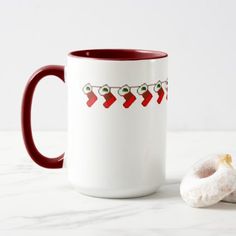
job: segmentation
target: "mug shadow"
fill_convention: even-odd
[[[171,184],[167,184],[162,186],[155,192],[145,196],[133,198],[128,198],[125,200],[137,200],[141,201],[150,200],[161,200],[166,199],[164,200],[175,198],[180,198],[179,187],[179,183],[175,183]]]
[[[152,193],[148,195],[136,197],[128,198],[106,198],[93,196],[89,195],[79,192],[69,184],[63,184],[65,185],[59,187],[63,191],[70,192],[74,194],[78,194],[78,196],[91,198],[92,199],[99,199],[115,200],[120,200],[133,201],[137,200],[141,201],[150,200],[158,200],[165,199],[178,198],[180,197],[179,190],[179,183],[175,183],[171,184],[167,184],[160,187],[157,191]]]
[[[165,199],[176,198],[180,197],[179,187],[179,183],[173,183],[175,184],[170,184],[162,186],[158,191],[148,196],[145,196],[144,199]]]

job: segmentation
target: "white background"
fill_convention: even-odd
[[[236,124],[236,1],[232,0],[181,0],[177,1],[163,0],[101,0],[97,1],[87,0],[46,0],[0,0],[0,109],[0,130],[20,130],[20,109],[23,90],[28,78],[38,67],[49,64],[65,64],[67,52],[78,49],[95,48],[137,48],[163,50],[169,53],[169,130],[236,130]],[[46,79],[38,86],[33,105],[33,124],[35,130],[66,130],[66,87],[57,79]]]

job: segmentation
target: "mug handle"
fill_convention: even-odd
[[[28,152],[32,159],[39,165],[46,168],[62,168],[63,164],[64,157],[64,153],[57,157],[53,158],[49,158],[41,154],[36,147],[33,139],[31,123],[31,110],[33,95],[38,82],[46,76],[52,75],[57,77],[64,82],[64,66],[54,65],[48,65],[50,66],[45,66],[38,69],[30,78],[26,86],[24,93],[22,102],[21,115],[21,120],[22,132],[25,145]]]

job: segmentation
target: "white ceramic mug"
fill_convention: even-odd
[[[143,196],[155,192],[163,181],[165,174],[166,111],[166,105],[168,85],[167,76],[167,54],[158,51],[123,49],[94,49],[77,51],[69,53],[66,66],[50,66],[42,67],[32,75],[26,87],[22,104],[22,131],[25,144],[29,154],[36,163],[47,168],[61,168],[65,160],[69,180],[79,192],[92,196],[112,198],[123,198]],[[42,78],[48,75],[55,75],[64,81],[64,71],[68,94],[68,142],[66,154],[55,158],[47,158],[38,151],[33,141],[30,116],[32,99],[35,87]]]

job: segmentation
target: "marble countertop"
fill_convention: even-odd
[[[6,236],[11,235],[81,235],[85,236],[116,235],[176,235],[187,236],[204,235],[236,235],[236,204],[219,203],[210,208],[198,209],[191,208],[182,201],[179,194],[179,181],[190,165],[197,160],[208,153],[221,152],[229,152],[236,156],[236,132],[168,132],[167,165],[166,163],[167,178],[166,182],[157,193],[141,198],[117,200],[93,198],[82,195],[74,191],[67,181],[65,169],[57,170],[50,170],[39,167],[33,163],[26,152],[19,132],[0,132],[0,235]],[[56,155],[63,151],[65,144],[66,134],[61,132],[35,132],[35,139],[38,147],[44,154]]]

